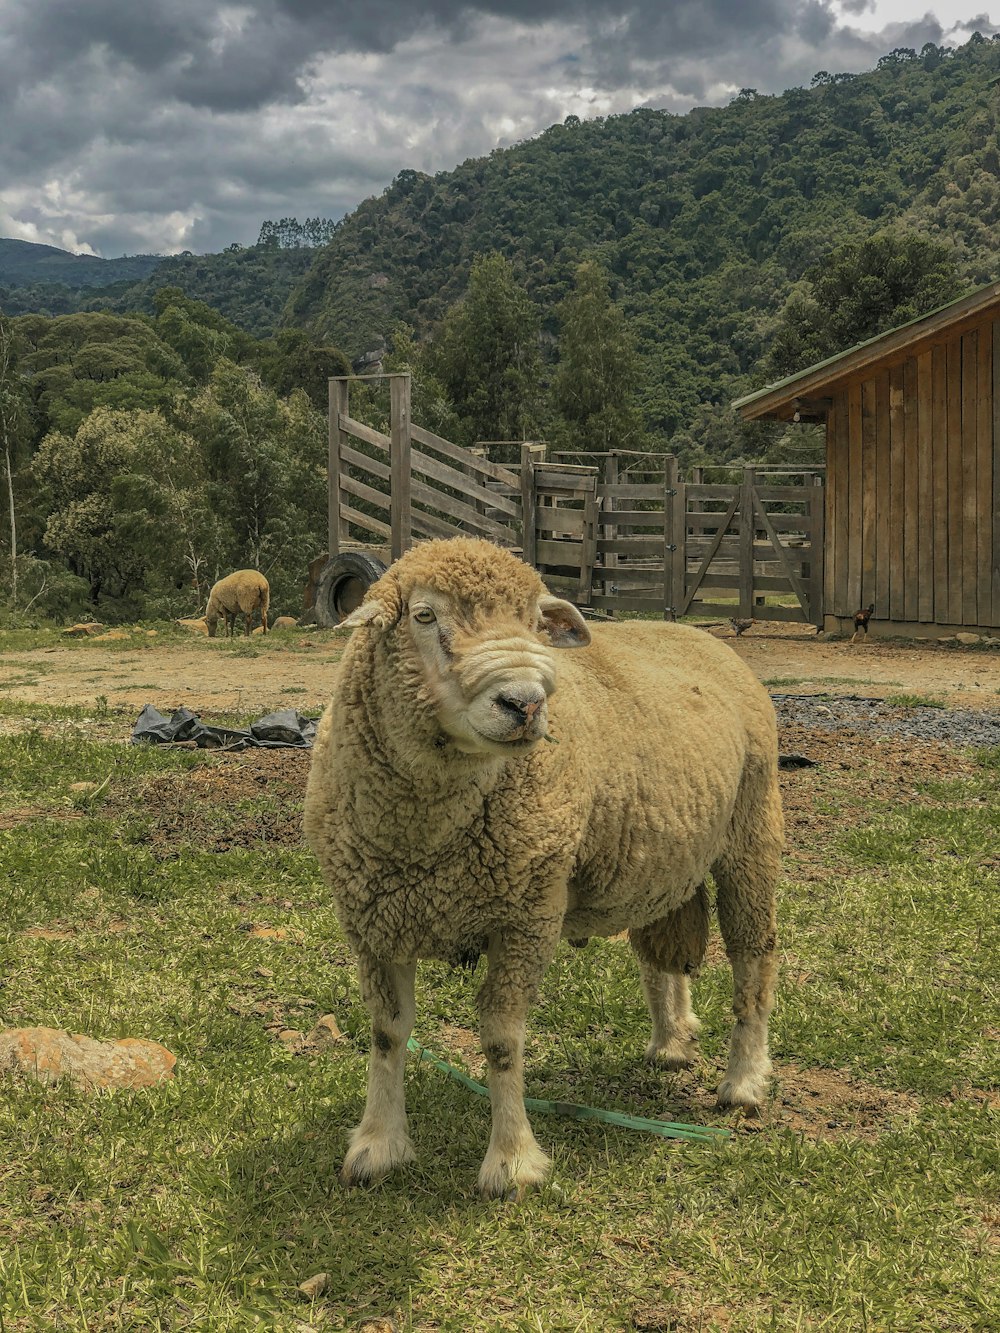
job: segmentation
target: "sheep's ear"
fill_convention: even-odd
[[[390,622],[383,604],[378,599],[364,602],[339,623],[336,628],[343,629],[354,629],[364,627],[370,627],[377,630],[385,630]]]
[[[585,647],[591,643],[591,635],[588,626],[577,608],[567,601],[546,594],[539,599],[538,608],[542,621],[542,628],[547,634],[553,647],[560,648],[572,648]]]
[[[369,590],[365,600],[341,622],[339,628],[355,629],[361,627],[368,627],[382,632],[398,624],[402,609],[402,596],[399,582],[394,573],[387,571]]]

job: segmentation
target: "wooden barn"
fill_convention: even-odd
[[[825,421],[827,472],[825,504],[824,627],[846,631],[856,609],[874,604],[871,626],[875,633],[938,637],[961,631],[995,634],[1000,626],[1000,282],[744,398],[734,404],[745,419]]]

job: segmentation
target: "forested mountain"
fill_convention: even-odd
[[[84,311],[105,311],[124,314],[154,312],[156,292],[166,286],[181,288],[188,298],[203,302],[252,335],[266,338],[280,325],[283,308],[295,284],[305,275],[315,255],[306,245],[292,248],[260,244],[251,247],[231,246],[219,254],[199,255],[188,253],[154,259],[156,266],[138,282],[135,275],[108,286],[71,287],[49,279],[4,286],[3,269],[0,265],[0,307],[10,315],[33,313],[55,316]],[[103,261],[99,263],[130,264],[131,260]],[[0,247],[12,243],[0,240]]]
[[[795,283],[839,244],[895,223],[948,243],[966,286],[987,282],[1000,274],[995,235],[1000,216],[1000,146],[997,141],[1000,43],[976,37],[961,49],[896,50],[867,75],[817,73],[810,86],[767,97],[746,88],[729,106],[676,115],[649,109],[582,123],[573,116],[532,140],[431,177],[405,170],[381,197],[366,200],[344,222],[295,290],[284,317],[356,356],[389,336],[398,320],[425,334],[465,290],[473,257],[494,250],[508,256],[553,334],[555,305],[567,295],[580,260],[595,259],[608,269],[638,344],[641,361],[640,397],[648,429],[662,441],[691,428],[708,404],[723,402],[747,387],[768,346],[775,318]]]
[[[157,255],[141,255],[111,259],[104,259],[89,255],[76,255],[53,246],[0,237],[0,288],[22,287],[40,283],[56,283],[68,288],[103,287],[124,281],[132,283],[144,278],[156,268],[162,257]]]

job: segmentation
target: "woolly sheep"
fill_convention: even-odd
[[[267,633],[267,616],[269,604],[269,585],[267,579],[259,572],[250,568],[233,573],[217,581],[211,590],[205,615],[209,637],[215,637],[220,614],[225,616],[225,630],[227,637],[233,637],[237,615],[243,613],[245,620],[245,633],[249,637],[254,611],[260,610],[263,633]]]
[[[316,739],[306,797],[304,826],[357,959],[361,993],[373,1022],[367,1100],[361,1124],[353,1131],[341,1178],[348,1184],[372,1182],[413,1157],[404,1104],[404,1050],[414,1022],[414,974],[419,957],[465,962],[486,953],[489,967],[477,1000],[492,1103],[492,1133],[478,1183],[488,1197],[543,1180],[550,1163],[534,1138],[523,1105],[523,1053],[527,1013],[560,940],[629,932],[652,1022],[647,1058],[670,1069],[692,1064],[698,1023],[691,1009],[688,981],[705,955],[709,908],[706,875],[715,878],[720,924],[733,971],[735,1027],[719,1101],[753,1109],[765,1096],[769,1071],[767,1031],[775,974],[774,888],[783,841],[774,712],[766,692],[730,648],[699,630],[678,625],[598,625],[589,650],[560,656],[558,693],[553,649],[587,647],[591,632],[574,606],[547,594],[538,574],[512,554],[483,541],[456,539],[419,544],[389,568],[343,625],[353,628]]]

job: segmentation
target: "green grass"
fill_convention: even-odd
[[[946,705],[944,701],[934,697],[911,693],[902,693],[887,696],[885,701],[889,706],[904,708],[922,708],[945,709]]]
[[[363,1104],[368,1031],[347,948],[310,854],[296,842],[253,841],[267,816],[295,801],[282,789],[250,784],[247,798],[207,800],[208,778],[254,772],[252,759],[107,743],[62,711],[56,735],[35,726],[0,738],[0,814],[28,807],[34,816],[0,831],[0,878],[7,902],[0,923],[0,1018],[10,1026],[44,1024],[99,1036],[149,1036],[178,1055],[177,1078],[153,1090],[92,1095],[0,1076],[0,1326],[2,1330],[356,1329],[364,1317],[393,1315],[401,1330],[899,1330],[991,1330],[1000,1324],[996,1272],[996,1038],[997,751],[984,752],[970,776],[923,784],[919,803],[874,805],[861,788],[824,789],[844,816],[832,834],[811,844],[810,874],[798,879],[792,855],[780,900],[783,976],[772,1029],[778,1092],[773,1113],[722,1146],[683,1144],[556,1118],[536,1118],[536,1134],[556,1160],[552,1184],[515,1203],[481,1202],[474,1181],[488,1136],[488,1107],[426,1065],[410,1064],[407,1097],[419,1162],[375,1190],[343,1192],[335,1174]],[[530,1024],[529,1094],[611,1107],[642,1115],[735,1125],[691,1092],[717,1081],[728,1032],[728,969],[710,965],[695,989],[705,1028],[696,1078],[662,1075],[640,1064],[647,1025],[628,945],[595,939],[584,950],[560,949]],[[420,967],[417,1035],[444,1052],[443,1026],[474,1029],[476,977],[429,963]],[[823,1099],[809,1127],[783,1122],[782,1089],[795,1076],[852,1090],[848,1104]],[[305,1030],[324,1012],[335,1012],[348,1040],[331,1055],[294,1055],[272,1035],[279,1025]],[[163,803],[149,798],[150,783],[170,786],[193,822],[152,840]],[[71,782],[111,780],[92,805],[72,802]],[[322,1270],[330,1283],[317,1302],[303,1300],[296,1284]],[[246,845],[219,852],[206,835],[244,828]],[[284,928],[284,939],[254,938],[253,924]],[[26,928],[57,924],[61,939],[24,935]]]

